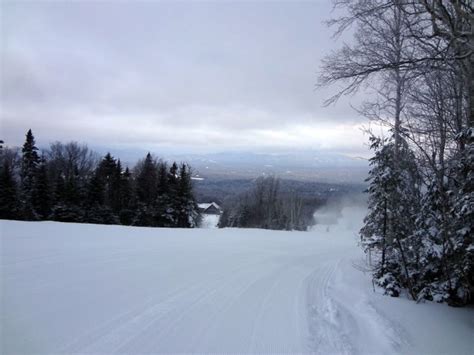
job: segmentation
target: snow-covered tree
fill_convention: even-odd
[[[178,182],[176,191],[177,193],[176,200],[177,198],[176,215],[176,226],[182,228],[197,227],[200,220],[200,213],[196,201],[194,197],[191,176],[191,171],[188,165],[184,163],[182,163],[179,168]]]
[[[370,184],[368,189],[369,199],[369,212],[364,221],[364,225],[360,232],[362,245],[367,252],[373,252],[378,256],[374,270],[374,278],[379,285],[385,288],[387,293],[393,296],[399,296],[401,288],[407,288],[413,298],[412,259],[413,250],[408,243],[408,239],[415,227],[415,218],[419,209],[420,191],[420,179],[415,162],[415,157],[405,140],[401,139],[397,157],[395,150],[395,138],[383,139],[371,136],[371,147],[375,153],[374,157],[370,159],[371,168],[368,180]]]

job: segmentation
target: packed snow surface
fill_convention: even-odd
[[[387,297],[373,290],[369,275],[359,270],[364,257],[356,243],[355,227],[351,224],[318,227],[309,232],[284,232],[237,229],[209,229],[181,230],[34,222],[1,221],[1,354],[99,354],[122,353],[276,353],[365,354],[369,353],[456,354],[474,354],[474,313],[472,308],[459,309],[432,303],[417,304],[408,300]]]

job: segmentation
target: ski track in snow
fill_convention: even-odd
[[[452,345],[435,344],[431,347],[419,342],[410,324],[423,325],[415,311],[421,310],[430,316],[437,313],[408,301],[398,302],[401,311],[390,312],[390,298],[372,293],[369,277],[352,266],[354,258],[361,258],[352,230],[324,233],[322,229],[304,233],[228,229],[224,230],[176,230],[66,224],[47,222],[36,223],[1,221],[1,260],[2,296],[0,325],[2,329],[0,354],[47,354],[193,353],[312,353],[316,354],[433,353],[433,348],[441,353]],[[472,313],[448,320],[444,327],[458,326],[452,344],[464,343],[459,353],[472,353],[473,345],[467,339],[474,325],[467,320]],[[407,320],[400,316],[412,311],[414,315]]]
[[[342,313],[342,309],[337,304],[335,300],[331,297],[329,288],[331,280],[340,261],[338,261],[323,266],[315,271],[308,279],[308,292],[307,296],[308,306],[309,327],[311,339],[310,349],[316,353],[324,354],[336,352],[342,354],[351,354],[353,350],[347,338],[346,331],[355,331],[354,321],[348,312]]]
[[[308,279],[308,305],[308,326],[310,330],[311,351],[317,354],[335,353],[340,354],[352,354],[365,353],[364,344],[359,344],[359,339],[366,339],[369,334],[377,338],[378,344],[373,345],[382,353],[397,353],[401,351],[401,345],[405,343],[409,336],[400,325],[384,316],[372,305],[368,301],[364,294],[352,293],[352,299],[341,300],[341,293],[336,291],[332,283],[335,278],[335,273],[339,272],[339,264],[344,261],[340,259],[330,263],[316,270]]]

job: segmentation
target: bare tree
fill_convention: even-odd
[[[328,23],[336,27],[336,36],[351,26],[355,28],[353,45],[344,44],[341,49],[326,57],[322,65],[322,72],[318,79],[318,86],[342,83],[342,89],[327,100],[326,105],[335,102],[343,95],[351,94],[361,89],[376,93],[357,110],[369,119],[378,121],[390,127],[393,134],[393,144],[388,141],[376,146],[371,175],[372,206],[363,233],[365,239],[377,238],[377,244],[368,240],[367,245],[381,249],[383,260],[387,258],[386,252],[393,246],[397,246],[407,288],[414,299],[417,294],[429,298],[438,293],[438,299],[453,302],[466,302],[470,292],[474,293],[472,281],[463,270],[472,270],[472,257],[467,250],[474,244],[472,238],[466,237],[474,228],[471,216],[474,197],[471,174],[474,157],[473,139],[474,113],[474,12],[472,1],[414,0],[335,0],[335,6],[344,8],[347,15]],[[407,197],[410,192],[423,195],[423,205],[419,213],[412,210],[399,213],[410,199],[415,205],[417,200]],[[421,172],[424,178],[424,187],[419,186],[415,177]],[[397,188],[388,191],[383,185],[389,182]],[[433,282],[434,269],[437,274],[438,280]],[[384,274],[386,261],[380,263]],[[375,234],[384,235],[381,242]],[[416,151],[416,160],[411,159],[414,155],[410,151]],[[438,255],[432,250],[440,250],[442,254]],[[404,163],[403,156],[410,159]],[[406,183],[411,179],[413,184]]]
[[[76,176],[84,178],[92,174],[99,160],[98,154],[92,151],[85,145],[81,145],[76,142],[71,142],[64,144],[60,142],[55,142],[50,145],[50,149],[47,153],[48,161],[50,162],[51,170],[64,175],[64,178],[67,180]]]

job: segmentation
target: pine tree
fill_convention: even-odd
[[[37,172],[37,168],[40,160],[37,152],[38,150],[35,144],[35,140],[30,128],[27,133],[25,142],[22,149],[22,156],[20,176],[21,180],[20,193],[20,205],[22,218],[28,220],[34,220],[39,219],[33,205],[33,191],[35,187],[35,180]]]

